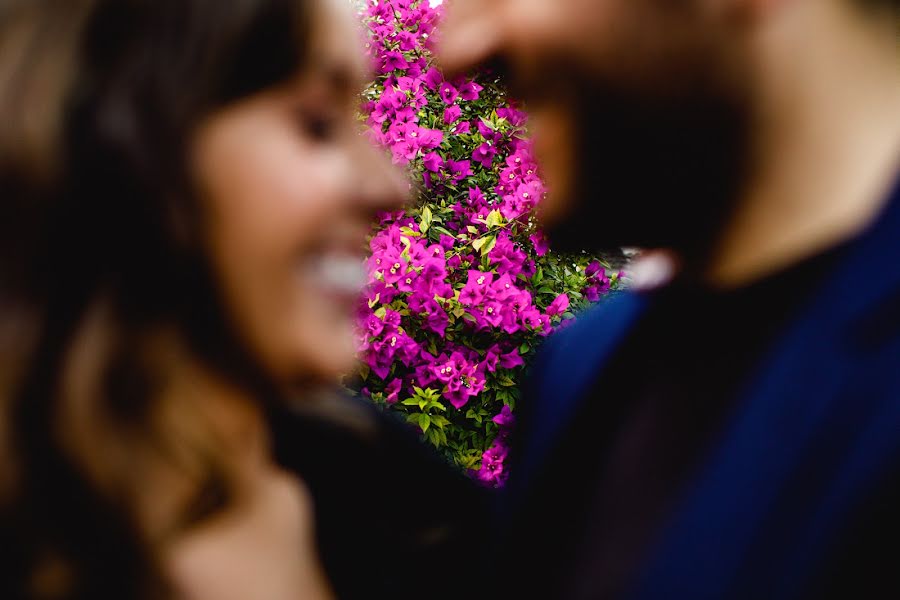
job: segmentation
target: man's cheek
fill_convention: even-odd
[[[579,163],[575,150],[577,142],[574,134],[573,115],[562,105],[542,107],[534,112],[532,118],[536,156],[540,164],[549,191],[547,196],[540,205],[539,213],[543,224],[552,225],[566,217],[571,211],[573,202],[572,193]]]

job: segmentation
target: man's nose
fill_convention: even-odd
[[[454,0],[448,4],[446,15],[440,27],[440,37],[437,57],[440,66],[448,76],[468,71],[487,61],[500,51],[504,34],[504,23],[502,16],[507,0]]]

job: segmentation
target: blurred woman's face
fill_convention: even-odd
[[[352,367],[354,356],[352,315],[363,281],[363,254],[366,235],[375,212],[390,209],[403,200],[408,186],[387,160],[361,136],[355,113],[365,73],[355,22],[346,0],[322,0],[318,4],[310,57],[304,70],[292,81],[233,104],[214,114],[201,126],[194,141],[194,167],[203,195],[203,207],[207,215],[205,238],[215,276],[224,296],[225,309],[239,335],[266,369],[281,383],[330,379]]]

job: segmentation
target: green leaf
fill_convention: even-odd
[[[517,384],[506,375],[502,375],[497,378],[497,380],[500,384],[505,387],[512,387]]]
[[[445,412],[447,408],[437,400],[432,400],[427,407],[429,411],[433,409],[438,411]]]
[[[476,251],[480,251],[481,255],[485,256],[495,247],[497,239],[495,235],[490,235],[478,239],[473,243],[473,247]]]
[[[433,425],[441,429],[445,427],[450,424],[450,421],[444,417],[439,415],[431,415],[431,421]]]
[[[433,215],[431,210],[429,206],[425,205],[422,210],[422,215],[420,223],[420,230],[423,234],[427,232],[433,220]]]
[[[437,448],[439,448],[447,444],[447,437],[443,430],[439,429],[432,428],[426,432],[425,436],[427,441]]]
[[[422,413],[418,415],[418,426],[422,429],[423,433],[427,432],[431,425],[431,417],[426,414]]]
[[[488,227],[493,228],[500,226],[504,223],[504,219],[502,213],[498,210],[493,210],[488,216],[485,221]]]
[[[443,429],[432,429],[431,432],[433,433],[437,443],[436,445],[442,446],[447,444],[447,435]]]

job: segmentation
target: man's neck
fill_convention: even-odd
[[[900,57],[889,35],[881,36],[869,25],[830,2],[785,3],[784,12],[762,27],[755,42],[759,55],[759,114],[755,129],[755,165],[746,193],[713,252],[702,278],[711,285],[722,288],[738,287],[785,268],[854,237],[877,218],[900,165]]]

